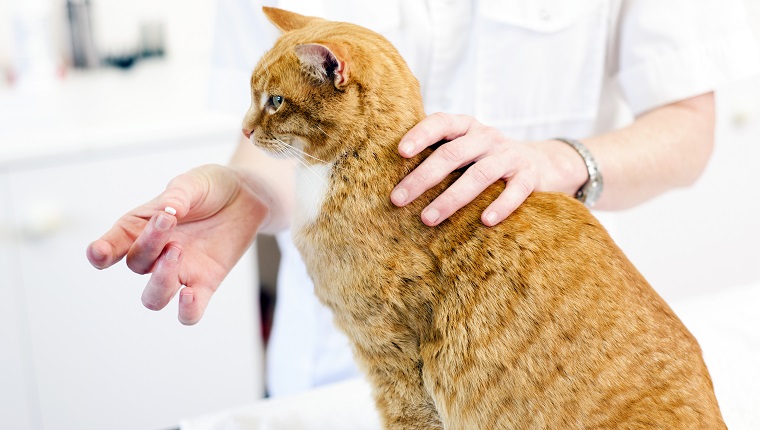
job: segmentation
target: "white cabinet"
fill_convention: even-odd
[[[186,138],[151,146],[112,148],[12,164],[0,172],[0,396],[0,427],[19,430],[158,429],[176,426],[180,419],[238,405],[262,396],[262,357],[253,254],[246,255],[224,282],[198,325],[185,328],[177,320],[176,299],[162,312],[152,312],[141,306],[140,295],[148,278],[131,273],[123,263],[102,272],[91,267],[84,256],[87,244],[101,235],[122,213],[160,193],[170,178],[197,165],[214,162],[225,163],[231,152],[234,135],[215,140]]]
[[[0,170],[0,415],[3,427],[17,429],[27,429],[39,427],[34,422],[34,387],[32,383],[30,361],[31,357],[28,339],[23,291],[18,287],[20,283],[20,273],[14,269],[19,264],[15,244],[16,238],[12,223],[13,214],[9,194],[9,176]]]

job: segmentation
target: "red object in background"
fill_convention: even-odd
[[[9,67],[7,68],[6,68],[4,72],[5,78],[6,81],[9,86],[12,86],[17,82],[18,76],[16,72],[13,68]]]

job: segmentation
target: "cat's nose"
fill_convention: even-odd
[[[251,128],[243,127],[242,131],[244,135],[245,135],[247,139],[250,139],[250,137],[254,130]]]

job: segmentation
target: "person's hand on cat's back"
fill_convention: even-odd
[[[260,225],[268,219],[268,207],[242,177],[242,173],[230,168],[216,165],[206,165],[172,179],[164,192],[154,199],[122,216],[111,229],[87,247],[87,257],[92,265],[100,269],[110,267],[126,256],[126,264],[133,271],[140,274],[152,273],[143,293],[142,302],[148,309],[158,310],[164,308],[179,290],[179,320],[184,324],[194,324],[200,320],[211,297],[222,281],[252,242]],[[175,209],[177,215],[164,211],[168,207]]]
[[[482,222],[489,226],[497,224],[507,218],[534,191],[561,191],[572,195],[586,180],[586,171],[582,159],[567,145],[557,141],[521,142],[510,139],[494,128],[486,126],[469,116],[435,113],[425,118],[408,132],[399,143],[399,154],[408,158],[417,155],[426,148],[441,141],[448,141],[439,147],[421,164],[395,187],[391,195],[392,202],[398,206],[404,206],[438,183],[455,170],[472,164],[461,177],[422,211],[421,218],[426,225],[435,226],[472,201],[490,185],[500,180],[506,181],[506,187],[499,197],[490,204],[481,216]]]

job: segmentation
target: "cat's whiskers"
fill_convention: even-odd
[[[326,161],[307,153],[306,152],[291,145],[276,137],[274,137],[275,140],[292,150],[294,154],[297,154],[305,156],[320,162],[320,163],[325,164],[331,164]]]
[[[304,161],[304,156],[308,157],[321,163],[327,165],[331,165],[334,170],[340,170],[345,168],[334,163],[331,163],[312,155],[285,142],[278,138],[274,137],[274,139],[282,145],[289,150],[289,154],[296,158],[298,158],[302,165],[308,168],[313,167]]]
[[[327,181],[320,175],[314,171],[313,167],[304,162],[302,158],[299,154],[296,149],[289,145],[283,143],[276,151],[276,152],[286,158],[294,158],[298,163],[297,167],[301,171],[307,173],[309,177],[317,178],[323,185],[327,186]],[[318,185],[312,181],[306,181],[313,191],[318,191],[319,189]]]
[[[296,159],[300,166],[304,168],[306,172],[308,172],[310,176],[318,179],[326,186],[328,185],[326,180],[310,165],[305,161],[303,156],[307,156],[328,165],[330,164],[299,149],[291,145],[276,137],[273,138],[281,145],[282,154],[291,156],[291,157]]]
[[[294,152],[291,152],[294,156],[301,155],[311,158],[323,164],[332,165],[332,170],[340,171],[346,168],[339,163],[330,163],[317,157],[311,155],[275,137],[274,137],[278,142],[290,148]],[[317,125],[314,125],[328,137],[332,137],[323,130]]]

